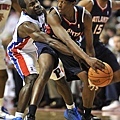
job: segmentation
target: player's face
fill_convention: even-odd
[[[42,8],[42,7],[39,1],[37,0],[25,0],[26,6],[26,11],[29,15],[33,16],[37,16],[41,14],[43,9]]]
[[[120,37],[119,36],[115,36],[113,37],[114,45],[116,47],[114,47],[116,51],[120,51]]]
[[[73,3],[65,0],[58,0],[57,7],[58,5],[58,12],[59,10],[60,14],[64,14],[63,15],[67,13],[68,15],[70,11],[71,6],[72,7],[73,7]]]

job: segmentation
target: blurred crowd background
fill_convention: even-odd
[[[120,87],[119,89],[120,83],[116,83],[114,84],[113,84],[103,88],[100,88],[97,92],[93,107],[94,110],[113,111],[120,111]],[[104,29],[100,37],[101,41],[102,42],[114,53],[120,65],[120,10],[117,11],[112,13],[112,15],[109,20]],[[21,88],[24,84],[22,80],[16,71],[14,67],[10,61],[6,53],[6,63],[8,67],[8,69],[7,69],[9,77],[6,84],[4,96],[4,103],[6,108],[10,109],[17,106],[17,104],[19,92]],[[57,93],[55,84],[53,80],[51,80],[55,78],[52,75],[46,87],[44,96],[39,106],[41,108],[45,107],[50,108],[64,108],[65,106],[64,102],[60,95]],[[6,26],[3,32],[0,36],[1,39],[5,49],[10,41],[11,41],[13,32],[18,20],[20,15],[12,9],[9,16]],[[81,81],[77,80],[79,81],[74,81],[70,83],[69,84],[71,88],[74,98],[74,100],[77,106],[79,106],[80,109],[82,109],[82,106],[81,93],[83,85]],[[46,10],[49,10],[51,6],[55,6],[57,5],[57,1],[55,0],[39,0]]]

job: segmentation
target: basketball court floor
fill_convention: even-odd
[[[37,120],[66,120],[63,116],[63,114],[65,109],[46,109],[48,108],[42,109],[41,108],[37,110],[36,119]],[[92,114],[100,117],[101,119],[102,120],[120,120],[120,111],[116,112],[106,112],[96,111],[92,111]],[[14,108],[11,112],[13,115],[14,113],[15,109]]]

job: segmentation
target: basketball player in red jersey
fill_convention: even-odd
[[[81,47],[81,41],[85,39],[83,38],[86,38],[86,48],[87,54],[90,56],[95,56],[94,49],[92,42],[92,21],[91,16],[88,11],[86,11],[83,7],[77,6],[75,6],[75,0],[58,0],[58,4],[57,7],[52,7],[50,10],[47,21],[50,26],[52,30],[53,31],[49,34],[54,38],[56,38],[62,40],[70,49],[71,45],[69,44],[68,44],[66,39],[65,39],[67,35],[65,34],[65,30],[67,31],[72,39],[78,46],[79,47]],[[90,90],[88,87],[88,81],[87,74],[86,70],[80,66],[73,57],[65,55],[61,53],[59,53],[59,56],[63,64],[63,66],[65,70],[66,76],[68,81],[81,79],[84,83],[84,85],[82,95],[83,102],[85,114],[85,119],[90,120],[90,119],[94,119],[92,115],[91,114],[91,108],[93,104],[94,96],[95,92]],[[66,113],[63,115],[66,116]],[[69,11],[69,15],[68,13]],[[77,54],[76,52],[75,54]]]

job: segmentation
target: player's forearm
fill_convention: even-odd
[[[63,54],[67,55],[72,56],[72,51],[70,51],[70,50],[66,45],[59,41],[55,39],[49,38],[47,38],[47,44],[51,45],[50,46]]]
[[[72,39],[71,40],[68,40],[69,42],[66,43],[67,46],[69,47],[69,48],[74,53],[79,56],[80,58],[84,59],[87,62],[87,60],[89,59],[89,57]],[[66,41],[67,41],[67,40]]]
[[[77,44],[71,39],[69,35],[66,31],[67,30],[63,29],[58,28],[56,29],[60,32],[56,32],[56,31],[54,28],[53,31],[58,38],[65,43],[70,50],[74,53],[78,55],[78,56],[86,61],[88,61],[86,60],[90,58],[89,57]]]
[[[95,57],[95,52],[93,44],[93,39],[92,32],[86,35],[85,33],[86,43],[86,53],[91,57]],[[90,31],[90,30],[89,29],[89,31]]]
[[[72,52],[70,50],[66,45],[59,41],[51,38],[52,39],[48,39],[50,40],[48,44],[53,48],[62,53],[63,54],[67,55],[72,56]]]
[[[87,59],[89,59],[89,57],[77,44],[71,39],[72,40],[68,40],[70,42],[66,42],[66,44],[73,53],[74,55],[74,53],[78,55],[81,60],[81,58],[84,59],[87,63]],[[67,41],[67,40],[66,40],[66,41]]]
[[[39,35],[39,37],[35,39],[35,40],[39,42],[43,42],[48,44],[55,49],[63,54],[70,55],[71,57],[72,53],[66,45],[59,41],[52,38],[47,34],[43,32],[40,32]]]
[[[89,48],[86,47],[86,53],[91,57],[95,57],[95,51],[93,47]]]

